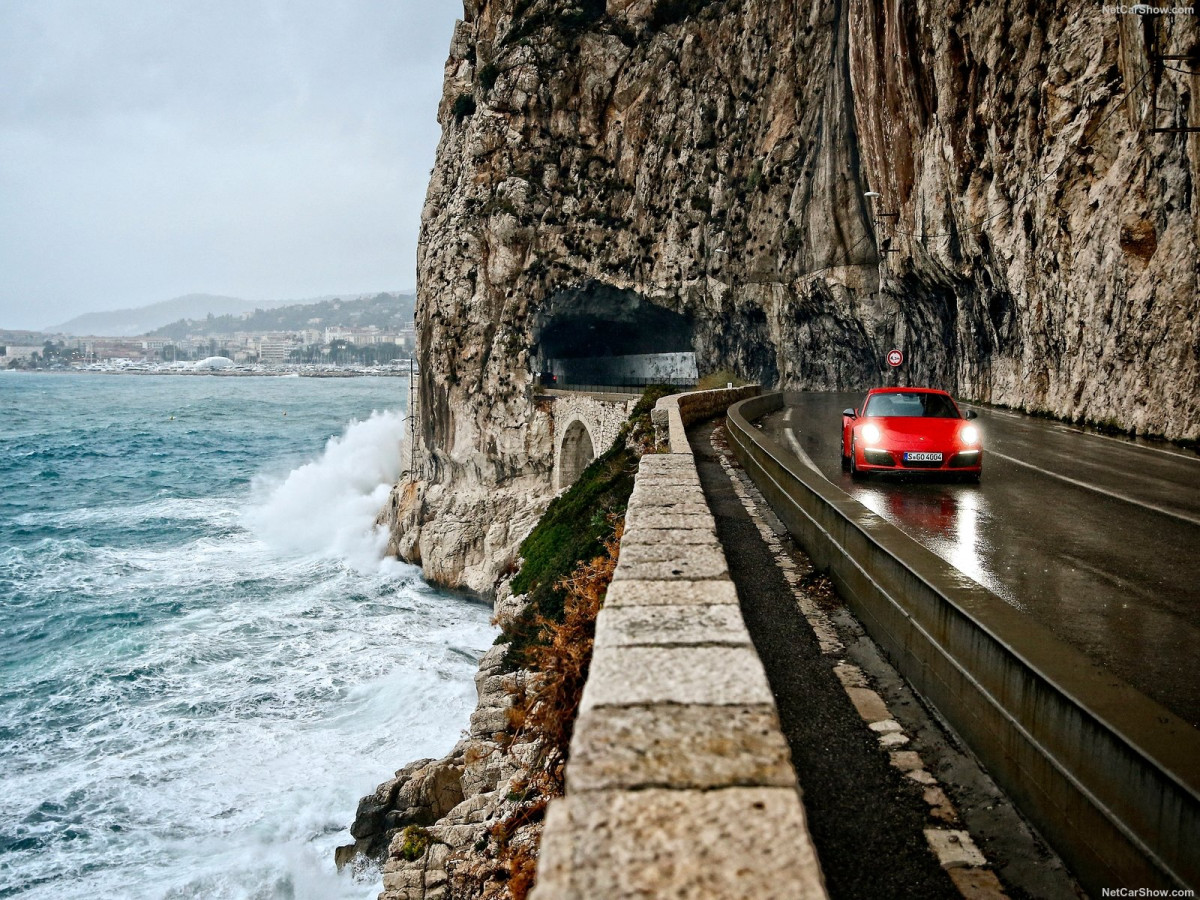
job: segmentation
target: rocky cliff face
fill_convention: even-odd
[[[645,302],[683,315],[701,370],[723,367],[784,387],[864,388],[881,380],[888,347],[904,349],[910,382],[941,385],[968,397],[1179,438],[1200,436],[1200,304],[1197,300],[1198,226],[1193,196],[1200,136],[1147,130],[1200,122],[1192,103],[1200,61],[1157,59],[1197,52],[1200,36],[1193,16],[1112,16],[1093,4],[895,0],[468,0],[452,44],[439,116],[444,130],[423,216],[418,285],[424,479],[389,505],[397,549],[438,580],[487,592],[545,501],[552,458],[550,413],[534,404],[532,386],[543,333],[570,334],[572,317]]]

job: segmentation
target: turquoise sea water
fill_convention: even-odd
[[[406,382],[392,378],[322,379],[0,374],[0,898],[368,898],[379,892],[378,873],[335,874],[331,850],[347,840],[357,798],[410,759],[444,753],[454,744],[474,705],[474,664],[493,638],[487,608],[424,585],[414,568],[382,558],[383,543],[372,522],[398,472]]]

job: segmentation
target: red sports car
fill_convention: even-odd
[[[875,472],[925,472],[961,475],[976,482],[980,479],[983,453],[979,428],[967,420],[976,419],[974,411],[962,412],[948,392],[927,388],[878,388],[868,392],[860,410],[843,410],[841,450],[842,464],[854,477]]]

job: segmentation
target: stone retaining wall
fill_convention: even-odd
[[[705,898],[824,898],[825,892],[789,755],[764,670],[751,643],[683,427],[759,391],[753,387],[679,395],[661,400],[654,413],[671,431],[671,453],[644,455],[629,504],[618,565],[597,623],[594,654],[566,769],[566,796],[549,804],[533,900],[642,897]]]
[[[761,385],[749,385],[741,387],[687,392],[664,397],[658,401],[652,413],[652,418],[657,432],[667,440],[671,453],[691,454],[685,428],[695,422],[710,418],[725,411],[731,404],[761,394]]]

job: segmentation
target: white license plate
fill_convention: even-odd
[[[920,462],[941,462],[943,458],[943,454],[939,452],[907,452],[904,456],[905,461]]]

